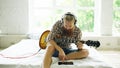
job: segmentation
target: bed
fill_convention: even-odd
[[[42,68],[42,63],[44,56],[46,50],[41,49],[38,53],[39,47],[38,40],[30,39],[24,39],[19,42],[19,43],[12,45],[9,47],[5,49],[0,52],[0,68]],[[58,58],[52,57],[53,62],[52,63],[51,68],[57,68],[55,67],[60,68],[111,68],[113,67],[109,65],[105,62],[104,61],[102,58],[102,54],[101,56],[98,51],[94,48],[91,47],[91,48],[88,46],[84,44],[84,48],[88,49],[89,51],[89,56],[86,58],[78,60],[69,60],[67,61],[71,61],[75,64],[71,65],[58,65],[58,60],[59,62]],[[75,47],[74,47],[72,48],[77,48]],[[74,45],[73,43],[72,45]]]

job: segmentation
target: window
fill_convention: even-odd
[[[77,26],[84,32],[94,32],[94,0],[68,0],[70,1],[66,0],[29,0],[29,7],[30,5],[29,9],[30,7],[29,11],[30,11],[29,13],[30,17],[29,15],[30,19],[29,17],[30,21],[29,19],[30,24],[30,28],[29,29],[31,33],[37,33],[47,29],[51,29],[51,28],[56,21],[60,19],[61,19],[63,14],[69,11],[74,13],[76,15],[77,19]]]
[[[113,13],[113,34],[120,34],[120,0],[113,0],[113,10],[114,8]]]

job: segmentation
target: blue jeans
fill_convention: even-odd
[[[62,48],[66,55],[72,52],[75,52],[79,50],[77,49],[65,48]],[[58,57],[59,53],[56,49],[52,56],[54,57]]]

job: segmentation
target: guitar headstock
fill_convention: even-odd
[[[100,47],[100,42],[98,41],[89,40],[85,41],[82,40],[81,42],[84,44],[87,44],[88,46],[92,46],[97,48]]]
[[[88,46],[92,46],[97,48],[100,47],[100,42],[98,41],[88,40],[84,43],[88,45]]]

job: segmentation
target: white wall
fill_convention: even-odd
[[[0,48],[5,48],[10,46],[11,45],[16,43],[20,41],[21,39],[26,38],[25,35],[22,34],[27,34],[29,25],[28,20],[28,0],[0,0],[0,35],[1,33],[0,38]]]
[[[28,31],[28,25],[29,27],[28,22],[28,0],[0,0],[0,26],[1,34],[26,34]]]
[[[95,28],[98,28],[93,30],[95,30],[97,34],[100,33],[100,35],[105,36],[112,36],[112,30],[113,18],[112,20],[113,16],[113,0],[95,0],[95,17],[94,22],[98,24],[95,24]]]

